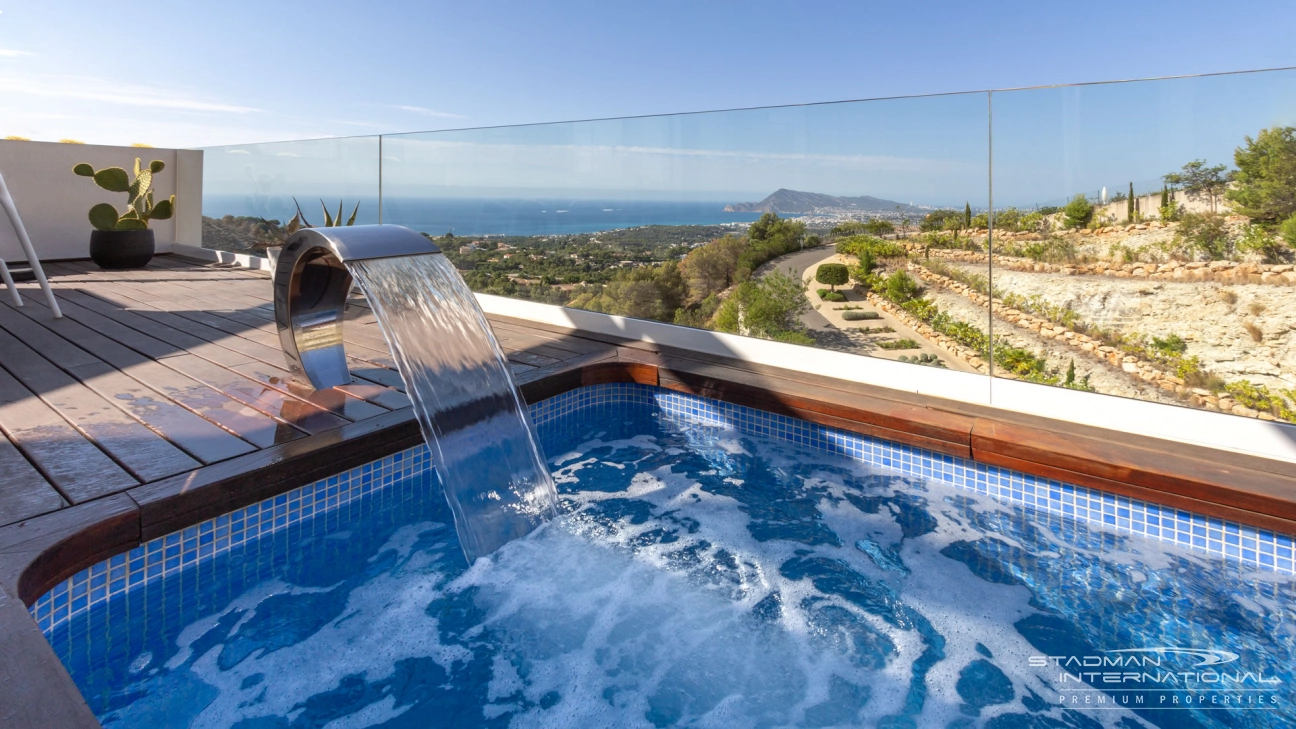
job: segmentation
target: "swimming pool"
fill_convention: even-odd
[[[1291,539],[721,403],[633,384],[586,387],[532,407],[567,512],[560,520],[466,568],[447,507],[420,448],[150,543],[73,578],[37,602],[32,610],[95,713],[107,727],[474,726],[869,726],[902,727],[1296,726],[1289,687],[1296,644]]]

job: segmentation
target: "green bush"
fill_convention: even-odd
[[[1083,194],[1078,194],[1063,208],[1064,220],[1064,225],[1069,228],[1084,228],[1090,223],[1094,213],[1094,207]]]
[[[836,251],[844,255],[854,255],[862,258],[866,251],[876,258],[902,258],[907,256],[907,251],[900,244],[867,235],[857,235],[837,240]]]
[[[878,345],[881,349],[888,350],[898,350],[917,349],[921,346],[917,342],[911,339],[906,338],[897,340],[879,342]]]
[[[875,320],[880,319],[880,314],[875,311],[861,311],[853,310],[842,312],[842,318],[847,321]]]
[[[922,295],[922,287],[906,272],[900,269],[887,277],[884,286],[883,295],[894,303],[903,304]]]
[[[1188,213],[1183,215],[1176,236],[1177,242],[1197,254],[1203,254],[1212,260],[1224,260],[1232,257],[1235,252],[1235,244],[1230,235],[1222,215],[1209,213]]]
[[[817,268],[815,278],[818,283],[827,284],[835,291],[835,286],[846,284],[849,280],[849,269],[845,264],[835,263],[823,263]]]
[[[847,297],[843,294],[844,293],[826,290],[820,290],[820,298],[824,301],[834,303],[840,303],[848,301]]]
[[[946,366],[943,360],[932,354],[922,353],[911,357],[903,355],[896,360],[900,362],[945,368]]]
[[[1166,355],[1180,355],[1186,352],[1187,344],[1179,335],[1173,333],[1164,338],[1152,337],[1152,344],[1153,348]]]
[[[893,333],[896,331],[893,327],[885,325],[870,327],[864,326],[857,327],[857,330],[862,333],[868,335],[889,333]]]

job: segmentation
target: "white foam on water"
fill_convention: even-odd
[[[499,655],[507,658],[507,666],[496,661],[492,695],[501,697],[517,690],[520,678],[525,699],[536,704],[553,691],[562,698],[548,710],[536,707],[514,718],[514,726],[577,727],[651,726],[646,716],[665,703],[678,707],[678,721],[692,725],[732,727],[790,723],[810,695],[826,696],[826,678],[835,672],[859,681],[864,675],[840,656],[813,645],[808,636],[756,621],[750,614],[751,601],[735,601],[692,583],[684,574],[663,569],[612,543],[590,539],[588,530],[574,520],[561,520],[479,562],[450,586],[451,590],[476,587],[478,604],[488,610],[484,625],[500,642]]]

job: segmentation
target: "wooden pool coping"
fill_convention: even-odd
[[[1286,534],[1296,534],[1296,482],[1292,464],[1129,434],[812,375],[645,343],[491,316],[496,324],[518,324],[607,344],[607,349],[572,358],[519,385],[529,404],[585,386],[603,383],[633,382],[721,400],[832,427]],[[284,443],[0,528],[0,654],[7,657],[0,665],[0,725],[8,727],[99,726],[26,608],[53,586],[81,570],[150,540],[423,442],[411,408],[406,408]]]

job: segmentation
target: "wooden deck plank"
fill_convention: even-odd
[[[293,386],[291,374],[281,366],[284,360],[277,335],[267,331],[265,322],[242,321],[226,316],[222,312],[204,311],[200,317],[190,311],[179,310],[175,298],[149,296],[147,303],[229,335],[216,342],[255,357],[254,361],[232,367],[232,369],[284,393],[313,403],[349,420],[354,421],[377,416],[388,410],[408,406],[408,398],[352,377],[355,387],[345,386],[336,389],[346,396],[338,399],[327,393],[317,393]],[[223,304],[218,297],[204,297],[198,301],[216,306]],[[369,367],[372,363],[350,359],[351,363]],[[249,344],[231,343],[231,336],[245,340]],[[157,288],[161,291],[169,291],[174,295],[177,289]],[[199,330],[200,337],[206,335],[206,330]]]
[[[166,365],[173,353],[173,348],[127,327],[114,329],[115,322],[65,299],[62,303],[65,319],[84,325],[81,329],[69,328],[70,333],[94,345],[94,349],[108,362],[134,379],[148,384],[173,401],[257,447],[264,448],[280,442],[285,435],[283,424]],[[155,349],[160,346],[166,348],[166,357],[156,361],[142,358],[140,349]],[[106,342],[91,336],[99,332],[112,335],[112,339]]]
[[[159,361],[167,357],[195,353],[227,367],[247,363],[251,357],[218,346],[191,334],[186,330],[167,325],[135,311],[129,310],[111,300],[111,295],[93,295],[85,290],[78,289],[59,289],[58,298],[75,303],[87,310],[100,314],[152,339],[154,344],[161,341],[165,346],[165,351],[148,354]]]
[[[403,390],[403,384],[399,377],[383,377],[381,382],[366,379],[357,375],[359,369],[369,370],[374,367],[374,363],[354,358],[351,353],[355,347],[347,346],[348,362],[352,370],[355,387],[345,386],[339,388],[347,394],[367,400],[388,409],[398,409],[409,405],[409,400],[399,393],[392,393],[389,388]],[[237,335],[276,349],[281,345],[271,314],[268,319],[257,316],[248,309],[233,310],[221,303],[213,303],[212,313],[245,327]],[[205,302],[219,302],[218,298],[208,297]]]
[[[61,508],[68,504],[57,491],[47,483],[45,478],[6,437],[0,434],[0,526],[12,523]]]
[[[123,284],[111,284],[111,291],[133,298],[160,311],[166,311],[213,329],[236,335],[254,343],[246,345],[236,341],[228,342],[227,347],[272,364],[282,362],[283,358],[276,333],[272,344],[265,344],[248,337],[248,325],[223,317],[218,312],[193,310],[193,301],[209,301],[215,297],[192,297],[186,305],[179,297],[173,298],[159,295],[151,291],[135,294]],[[391,369],[396,368],[384,341],[380,348],[375,348],[372,342],[359,335],[348,337],[348,330],[355,327],[344,327],[344,340],[352,357]],[[273,327],[273,312],[267,324]],[[151,316],[146,308],[143,313]]]
[[[136,486],[139,482],[6,371],[0,368],[0,428],[46,476],[65,498],[75,504]]]
[[[127,414],[62,370],[4,329],[0,327],[0,365],[32,392],[69,422],[143,483],[197,468],[200,464],[166,439]],[[68,343],[67,348],[78,349]]]
[[[283,393],[230,369],[218,365],[194,355],[182,355],[177,357],[169,358],[167,364],[244,404],[307,433],[314,433],[339,427],[348,421],[314,404]]]
[[[127,371],[150,361],[141,355],[125,348],[68,317],[54,319],[47,310],[29,300],[22,310],[0,307],[0,326],[60,365],[64,371],[111,403],[165,437],[194,458],[206,464],[250,452],[254,447],[173,401],[163,393],[148,386],[146,374],[143,380],[132,377]],[[65,365],[71,350],[93,352],[114,357],[115,363],[96,357],[93,362]]]

